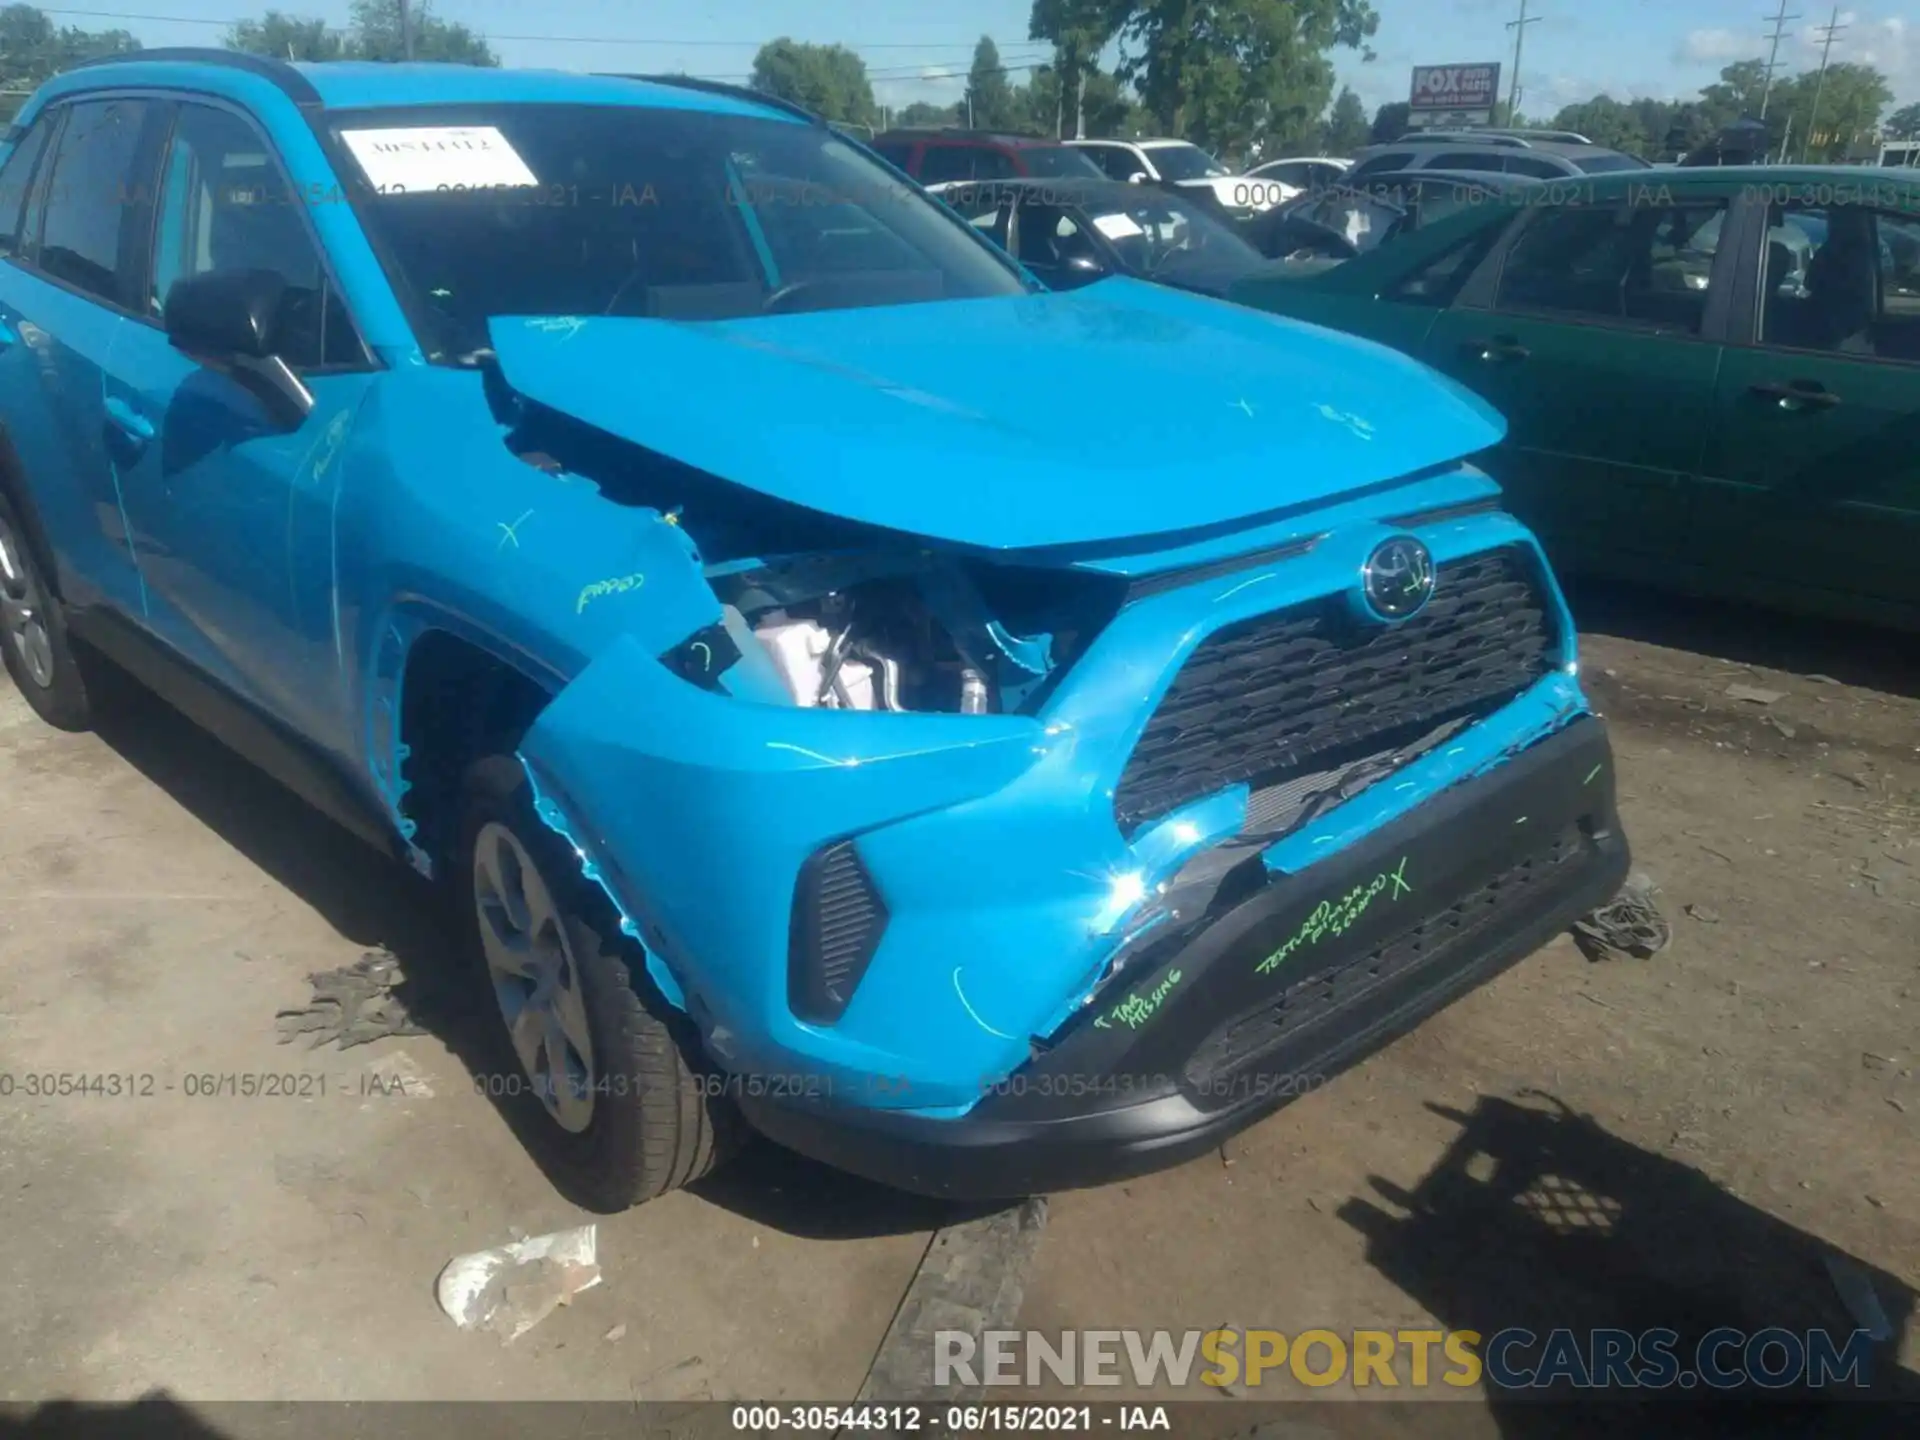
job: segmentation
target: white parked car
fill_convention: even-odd
[[[1257,209],[1264,210],[1285,202],[1300,194],[1327,190],[1341,181],[1354,162],[1350,159],[1317,156],[1278,158],[1251,168],[1244,177],[1250,186],[1264,187],[1255,197]]]
[[[1134,141],[1114,140],[1074,140],[1065,142],[1088,153],[1106,174],[1118,181],[1155,184],[1209,202],[1215,209],[1233,219],[1245,219],[1299,194],[1299,188],[1275,182],[1257,182],[1236,174],[1203,149],[1185,140],[1150,139]]]

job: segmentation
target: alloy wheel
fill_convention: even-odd
[[[572,1134],[586,1130],[593,1117],[596,1076],[593,1047],[579,972],[565,926],[549,888],[525,846],[506,825],[490,821],[477,834],[474,850],[474,893],[482,948],[492,988],[514,1050],[533,1091],[556,1124]]]

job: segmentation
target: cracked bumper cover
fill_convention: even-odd
[[[1487,772],[1443,791],[1352,846],[1296,874],[1282,873],[1212,916],[1198,932],[1170,938],[1056,1034],[1052,1045],[950,1119],[750,1086],[742,1101],[752,1123],[774,1140],[837,1167],[913,1191],[957,1198],[1000,1198],[1101,1183],[1171,1165],[1204,1151],[1364,1057],[1530,953],[1618,889],[1630,861],[1615,809],[1611,754],[1601,721],[1584,716]]]

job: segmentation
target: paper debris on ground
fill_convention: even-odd
[[[510,1343],[581,1292],[599,1284],[602,1278],[597,1262],[597,1226],[588,1225],[517,1241],[501,1247],[454,1257],[440,1273],[435,1293],[443,1311],[462,1329],[486,1329]]]

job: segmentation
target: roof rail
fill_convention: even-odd
[[[286,61],[239,51],[213,47],[158,47],[97,56],[77,62],[69,68],[78,69],[119,63],[155,61],[206,64],[244,71],[269,80],[295,101],[302,104],[320,104],[321,97],[306,76]]]
[[[742,85],[684,75],[613,72],[593,72],[601,78],[619,78],[699,91],[764,105],[806,120],[810,123],[823,125],[827,123],[822,116],[795,102]]]
[[[1531,148],[1527,138],[1510,133],[1481,129],[1425,129],[1410,132],[1394,144],[1430,141],[1452,143],[1477,143],[1500,148]]]

